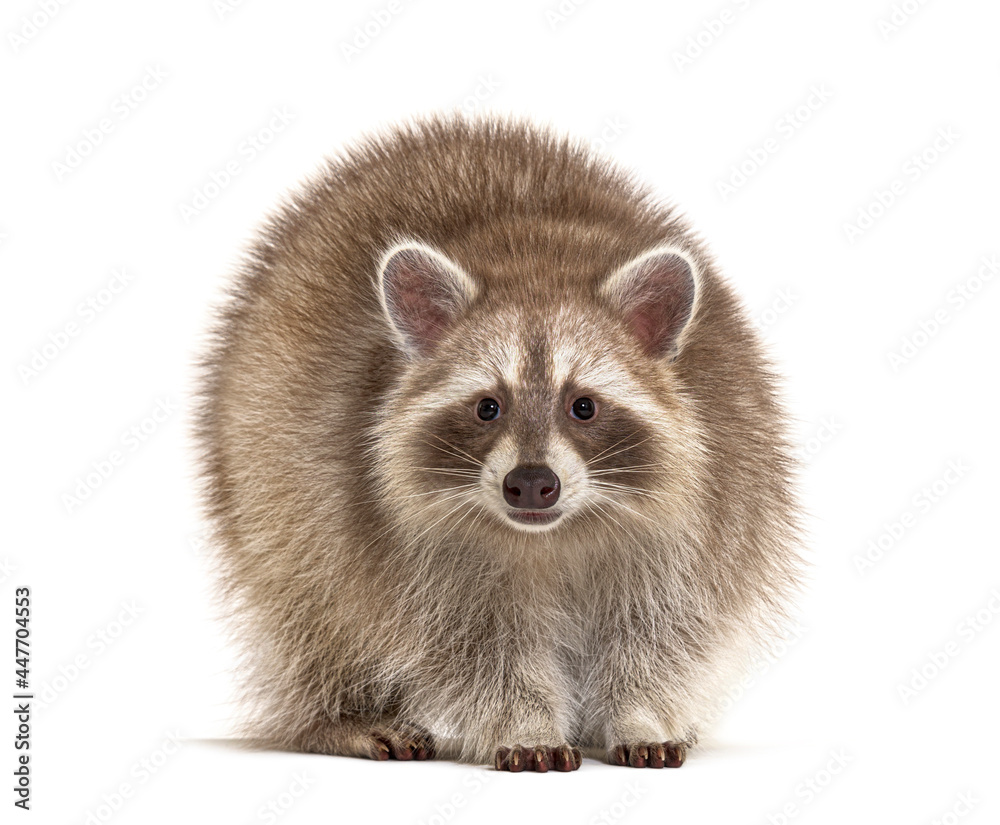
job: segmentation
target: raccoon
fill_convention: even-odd
[[[385,760],[443,757],[514,771],[574,771],[585,752],[631,767],[679,767],[704,724],[715,717],[729,678],[780,623],[800,575],[793,470],[777,383],[745,311],[704,246],[674,210],[580,142],[527,122],[504,118],[467,119],[456,115],[421,119],[370,137],[330,160],[270,218],[246,257],[203,360],[197,432],[223,602],[243,654],[240,670],[246,736],[269,747]]]

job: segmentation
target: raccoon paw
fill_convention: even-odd
[[[609,763],[622,766],[660,768],[666,767],[675,768],[682,766],[686,758],[687,751],[691,743],[685,742],[666,741],[661,743],[631,743],[617,745],[609,750]]]
[[[578,769],[583,761],[580,749],[567,745],[553,747],[541,745],[532,747],[519,745],[498,748],[494,760],[495,769],[499,771],[520,772],[524,771],[545,772],[551,770],[566,772]]]
[[[369,754],[372,759],[383,761],[391,758],[402,761],[414,760],[419,761],[431,759],[435,756],[434,740],[430,733],[417,727],[407,726],[402,728],[381,728],[373,730],[369,735],[371,740]]]

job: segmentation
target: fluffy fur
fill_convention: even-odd
[[[370,138],[329,162],[265,225],[242,268],[205,358],[198,431],[223,596],[245,656],[242,671],[249,735],[284,749],[375,757],[420,758],[440,754],[508,769],[575,769],[581,748],[601,748],[613,764],[680,765],[701,721],[711,717],[732,670],[774,630],[796,580],[795,509],[782,411],[757,335],[702,244],[679,217],[629,177],[568,139],[520,122],[439,117]],[[511,521],[500,489],[506,471],[521,464],[550,466],[561,478],[560,518],[547,528]],[[573,420],[567,407],[579,395],[595,399],[599,413],[590,421]],[[480,398],[498,398],[501,418],[483,423],[474,413]]]

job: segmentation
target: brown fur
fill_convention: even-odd
[[[520,122],[439,118],[413,124],[365,141],[327,164],[269,221],[250,252],[205,359],[198,430],[224,597],[245,655],[243,679],[251,735],[280,747],[333,754],[405,758],[442,753],[510,769],[578,766],[578,747],[602,747],[617,764],[679,765],[701,721],[711,717],[732,670],[775,629],[796,579],[795,512],[783,416],[761,348],[741,306],[702,245],[678,216],[629,178],[569,140]],[[549,531],[513,529],[458,484],[476,484],[479,465],[497,444],[516,444],[520,459],[539,462],[557,437],[611,485]],[[413,357],[400,344],[379,300],[379,261],[399,239],[414,239],[445,254],[479,286],[477,296],[427,357]],[[609,274],[664,243],[683,251],[699,271],[697,306],[671,358],[645,353],[600,288]],[[611,396],[587,429],[564,416],[563,405],[602,364],[616,386],[642,388],[635,398]],[[481,394],[505,397],[505,415],[491,428],[481,426],[462,399],[441,401],[468,370],[497,377]],[[519,386],[504,384],[502,351],[518,353]],[[556,351],[562,353],[565,384],[553,385]]]

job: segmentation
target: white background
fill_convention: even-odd
[[[996,532],[998,301],[1000,7],[990,2],[700,2],[469,3],[417,0],[389,4],[297,2],[16,2],[1,13],[0,241],[4,386],[2,627],[12,639],[14,588],[32,587],[32,687],[45,704],[32,715],[33,811],[16,817],[46,823],[123,822],[580,822],[871,823],[996,822],[1000,814],[996,750],[1000,579]],[[213,615],[189,432],[192,365],[213,307],[247,238],[279,197],[345,142],[402,117],[454,107],[526,114],[593,141],[686,211],[759,321],[784,376],[805,462],[802,485],[809,518],[810,581],[787,646],[764,664],[705,744],[680,771],[634,771],[587,760],[575,775],[512,776],[450,763],[413,764],[242,751],[218,742],[230,728],[230,657]],[[13,727],[7,722],[0,760],[6,790],[14,770]],[[5,697],[14,693],[12,643],[0,670]],[[351,55],[344,52],[366,23],[373,34]],[[223,187],[211,184],[233,160],[238,170]],[[126,286],[105,293],[115,271],[125,273]]]

